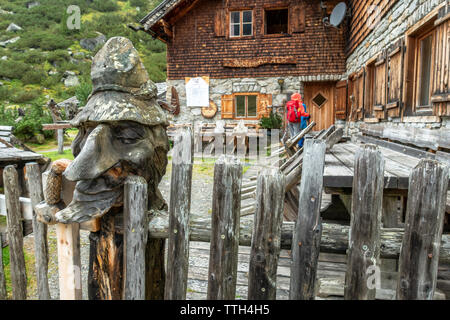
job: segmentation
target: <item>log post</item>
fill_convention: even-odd
[[[64,152],[64,129],[57,129],[57,134],[58,150],[58,154],[63,154]]]
[[[276,289],[277,268],[280,251],[281,241],[281,228],[283,219],[285,186],[284,176],[278,169],[270,168],[265,168],[258,176],[257,184],[256,207],[250,257],[248,295],[248,300],[276,300]]]
[[[15,300],[25,300],[27,297],[27,280],[25,262],[23,248],[23,235],[22,216],[19,198],[19,184],[17,171],[15,170],[14,166],[10,165],[3,170],[3,174],[4,190],[6,199],[7,219],[8,240],[10,251],[10,264],[12,288],[12,298]]]
[[[189,258],[189,221],[191,198],[192,168],[193,154],[193,140],[190,128],[184,128],[176,138],[174,142],[170,200],[169,213],[169,234],[167,264],[169,267],[166,273],[165,294],[165,300],[186,300],[186,295],[188,274]]]
[[[145,257],[148,234],[147,207],[148,200],[147,189],[147,183],[143,177],[135,176],[131,176],[126,179],[124,186],[124,210],[123,214],[124,230],[124,300],[145,300],[146,290],[145,291],[146,277],[146,264]]]
[[[1,232],[0,234],[0,300],[4,300],[7,298],[6,283],[4,271],[2,248],[2,240],[3,242],[2,236],[3,236]]]
[[[241,196],[242,170],[242,164],[234,157],[222,156],[215,162],[212,208],[212,219],[211,223],[212,233],[211,237],[209,267],[208,273],[209,277],[207,295],[207,300],[235,300],[239,238]]]
[[[31,202],[33,210],[33,216],[32,221],[34,237],[35,262],[36,268],[37,287],[39,300],[50,300],[51,298],[48,281],[48,255],[47,232],[47,225],[41,222],[37,221],[35,207],[44,199],[40,169],[38,163],[28,163],[26,166],[26,178],[30,195]]]
[[[360,147],[355,154],[354,176],[353,181],[352,204],[352,210],[350,226],[349,245],[347,261],[347,270],[345,280],[345,285],[344,298],[348,300],[371,300],[375,299],[376,285],[370,282],[373,273],[379,267],[382,206],[384,179],[384,159],[381,153],[376,146],[368,144]]]
[[[439,257],[449,177],[449,171],[447,166],[434,160],[422,159],[410,174],[405,226],[405,230],[399,260],[399,274],[397,286],[397,300],[432,300],[436,286]]]
[[[305,152],[303,164],[304,167],[300,185],[299,196],[299,204],[297,222],[294,231],[292,246],[292,260],[290,282],[290,289],[289,298],[292,300],[314,300],[315,294],[316,277],[322,229],[320,214],[323,184],[323,175],[325,158],[326,144],[324,140],[305,140]]]

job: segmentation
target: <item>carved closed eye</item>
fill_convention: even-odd
[[[132,128],[134,127],[129,127],[123,128],[116,128],[115,137],[124,144],[133,144],[144,138],[144,132],[140,127]]]

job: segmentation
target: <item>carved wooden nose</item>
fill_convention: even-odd
[[[65,177],[69,180],[74,181],[94,179],[101,175],[115,165],[119,160],[118,152],[114,152],[111,143],[111,130],[108,124],[99,124],[89,135],[80,153],[71,164],[64,173]]]

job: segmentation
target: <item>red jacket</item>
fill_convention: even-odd
[[[288,102],[287,102],[286,106],[287,110],[287,120],[290,122],[299,122],[301,121],[301,117],[308,117],[311,115],[310,114],[305,112],[305,109],[302,102],[300,105],[300,102],[296,100],[292,100]],[[292,108],[295,108],[297,111],[297,121],[293,121],[293,119],[290,112],[288,111]],[[290,118],[291,116],[291,120]]]

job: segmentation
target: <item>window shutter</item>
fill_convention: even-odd
[[[226,18],[225,9],[221,8],[217,10],[215,14],[214,25],[214,32],[216,37],[223,37],[227,34],[225,33],[226,27]]]
[[[260,119],[263,117],[269,117],[270,115],[270,111],[268,107],[272,105],[272,95],[270,94],[259,94],[258,98],[257,107],[258,119]]]
[[[359,74],[356,75],[354,91],[355,91],[355,113],[354,115],[356,120],[362,120],[363,116],[364,102],[364,86],[365,74],[365,70],[363,67],[362,70],[357,73]]]
[[[374,81],[373,88],[375,91],[373,103],[373,114],[376,118],[381,119],[385,118],[386,94],[386,84],[387,80],[386,75],[386,61],[385,52],[380,55],[375,63],[374,70],[375,74],[374,75]]]
[[[222,119],[233,119],[234,117],[234,102],[233,95],[222,95],[221,104],[221,111]]]
[[[301,4],[294,4],[290,6],[290,33],[300,33],[305,32],[305,22],[306,18],[305,13],[305,8],[304,3],[299,3]]]
[[[347,81],[345,80],[337,83],[336,88],[336,97],[335,101],[336,119],[342,120],[346,120],[347,114]]]
[[[387,59],[388,67],[388,77],[389,85],[387,89],[387,101],[386,108],[388,117],[400,117],[400,110],[402,107],[403,79],[404,61],[404,44],[403,39],[401,39],[388,49]]]

